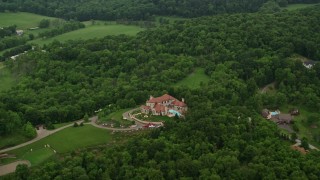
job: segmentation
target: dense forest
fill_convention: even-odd
[[[102,39],[61,43],[56,41],[42,49],[37,48],[21,56],[15,61],[9,61],[5,63],[19,79],[19,83],[9,91],[0,94],[0,132],[8,134],[25,124],[25,129],[30,126],[29,121],[34,124],[62,122],[75,120],[111,104],[123,108],[134,107],[145,102],[150,94],[157,96],[167,92],[180,99],[185,98],[189,108],[186,119],[167,121],[164,127],[137,138],[122,146],[91,151],[75,152],[61,159],[49,162],[40,167],[28,169],[24,166],[18,166],[16,174],[8,177],[19,179],[184,179],[320,179],[320,155],[318,150],[305,155],[289,149],[289,144],[282,140],[276,125],[261,118],[259,114],[263,107],[276,108],[287,103],[304,106],[314,110],[320,109],[320,66],[318,62],[312,69],[305,68],[299,60],[293,59],[292,55],[297,54],[315,60],[320,60],[320,6],[303,10],[271,14],[257,13],[244,13],[203,17],[181,21],[141,32],[136,37],[120,36],[108,36]],[[202,67],[210,78],[209,83],[202,83],[200,88],[174,87],[174,84],[192,72],[197,67]],[[258,88],[275,81],[278,91],[272,94],[257,94]],[[154,1],[153,5],[164,1]],[[31,1],[18,1],[23,4]],[[49,4],[55,1],[42,1]],[[255,10],[242,9],[250,12]]]
[[[43,0],[13,0],[9,1],[5,0],[0,0],[0,12],[5,10],[33,12],[39,14],[58,17],[66,19],[76,19],[80,21],[93,19],[108,20],[124,19],[139,20],[144,20],[151,19],[153,15],[164,15],[166,16],[173,15],[185,17],[196,17],[200,16],[230,13],[249,12],[256,12],[268,0],[231,0],[227,1],[223,0],[149,0],[55,0],[51,1]],[[285,6],[289,3],[311,3],[320,2],[319,0],[276,0],[276,3],[281,6]]]

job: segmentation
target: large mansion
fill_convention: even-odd
[[[184,114],[187,110],[187,106],[183,99],[180,101],[173,97],[167,94],[162,95],[164,96],[153,98],[155,97],[150,96],[150,99],[146,101],[146,105],[141,106],[141,112],[147,114],[158,115],[167,116],[171,117],[176,115],[180,116]]]

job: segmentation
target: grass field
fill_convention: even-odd
[[[72,127],[67,128],[45,138],[31,144],[15,150],[10,151],[9,154],[14,154],[20,159],[25,159],[30,161],[34,165],[38,164],[50,157],[54,154],[53,150],[48,148],[44,148],[44,145],[49,144],[51,148],[55,149],[57,153],[64,153],[81,148],[102,144],[106,144],[110,141],[111,137],[110,131],[105,130],[96,128],[91,125],[84,125],[86,126],[76,128]]]
[[[96,38],[100,38],[104,37],[108,35],[118,35],[122,34],[134,36],[135,35],[139,32],[143,30],[144,29],[137,26],[132,26],[116,24],[104,25],[99,24],[101,25],[89,25],[85,28],[70,32],[51,38],[45,39],[37,39],[29,42],[41,45],[47,44],[52,42],[56,40],[63,42],[69,40],[77,40],[81,39],[83,40]]]
[[[204,83],[210,82],[209,81],[210,78],[204,73],[204,69],[202,68],[196,68],[193,73],[189,75],[189,76],[178,82],[175,86],[185,86],[192,89],[195,89],[200,87],[201,82]]]
[[[314,6],[318,4],[320,3],[318,3],[316,4],[291,4],[284,8],[285,9],[290,10],[288,11],[292,11],[300,9],[309,7]]]
[[[35,27],[37,27],[42,19],[55,19],[55,18],[39,15],[30,13],[22,12],[13,13],[9,12],[11,13],[0,13],[0,27],[13,25],[17,25],[17,28],[20,29],[25,29]]]
[[[3,66],[5,65],[1,64],[0,65],[0,92],[3,91],[9,90],[15,83],[15,80],[12,75],[9,69]]]

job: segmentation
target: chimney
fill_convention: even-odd
[[[184,98],[182,98],[182,102],[185,102]]]
[[[151,94],[149,100],[150,100],[154,98]]]

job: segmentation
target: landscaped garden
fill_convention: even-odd
[[[134,124],[134,121],[129,121],[125,119],[123,119],[123,113],[124,113],[130,110],[131,109],[123,109],[119,110],[115,110],[115,111],[110,113],[109,111],[103,111],[98,114],[100,124],[105,124],[103,125],[116,128],[121,127],[128,127]]]
[[[165,121],[173,119],[175,117],[161,116],[157,116],[149,114],[138,113],[135,117],[140,120],[154,122],[165,122]]]

